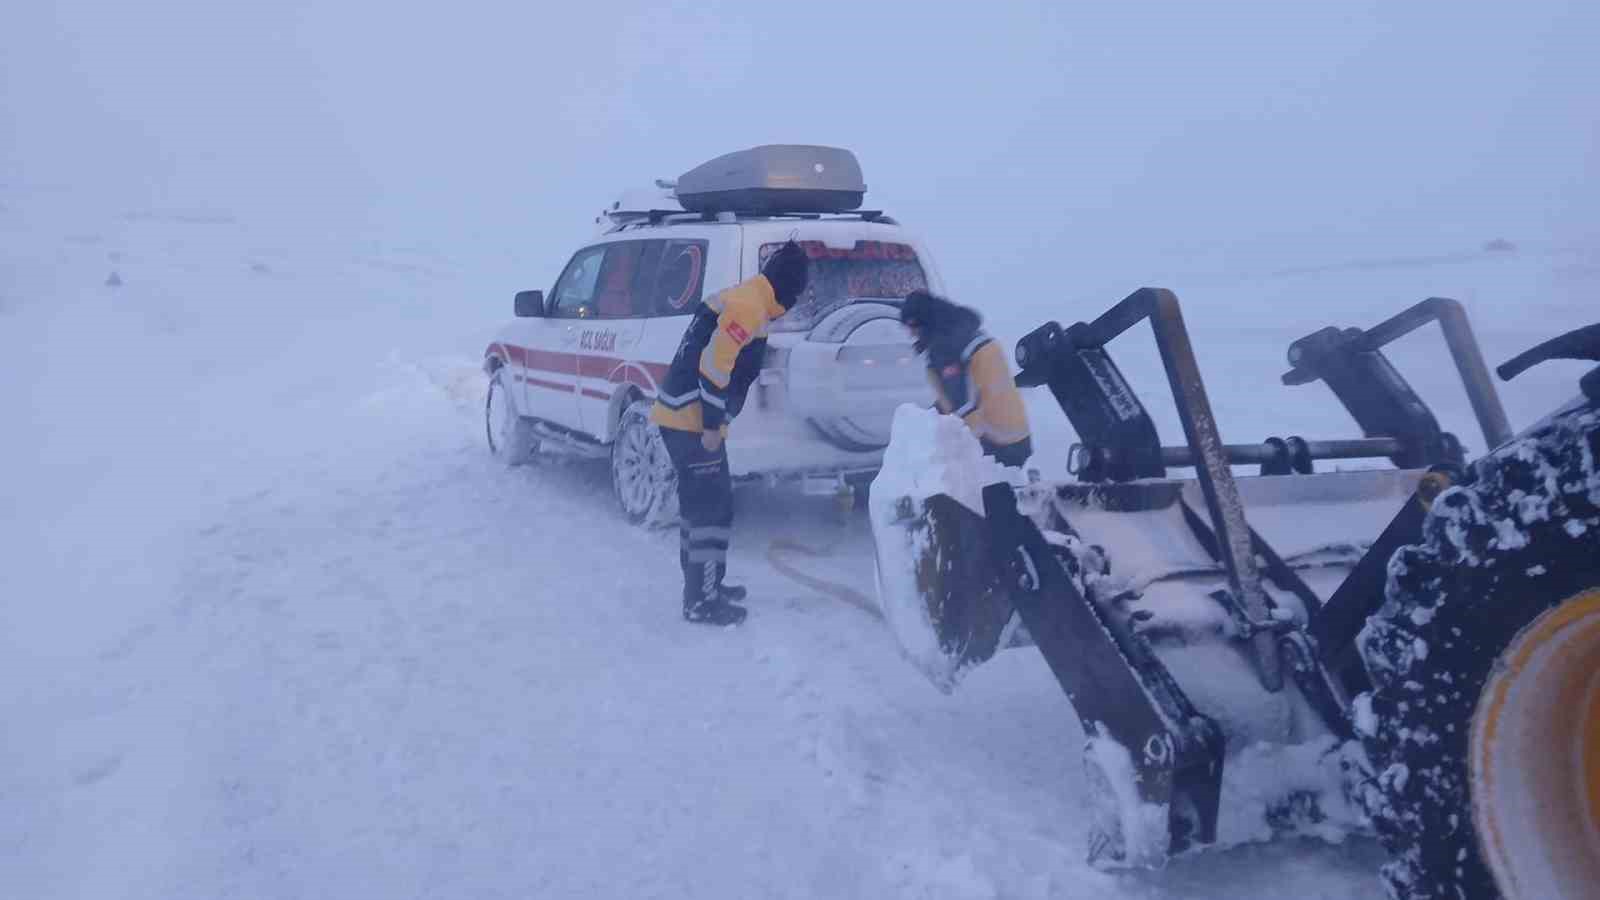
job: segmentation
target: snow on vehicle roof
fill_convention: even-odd
[[[655,186],[624,189],[594,220],[602,235],[656,214],[684,211],[673,193],[671,182],[658,181]]]

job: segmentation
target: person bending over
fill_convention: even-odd
[[[657,395],[650,419],[658,426],[677,476],[680,511],[680,562],[684,576],[683,615],[688,622],[725,626],[738,624],[746,618],[744,587],[723,584],[733,519],[731,479],[725,442],[728,422],[739,413],[764,361],[769,324],[789,310],[807,287],[810,264],[805,250],[792,239],[770,256],[761,273],[700,303],[697,307]]]
[[[981,317],[976,311],[919,289],[907,296],[901,307],[900,320],[912,334],[916,351],[926,354],[929,378],[935,389],[937,411],[961,417],[979,440],[985,454],[1006,466],[1021,467],[1032,455],[1031,441],[1025,408],[1001,346],[981,328]]]

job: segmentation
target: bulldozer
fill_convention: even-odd
[[[1144,287],[1090,321],[1043,324],[1015,344],[1016,384],[1050,391],[1078,437],[1066,459],[1070,481],[1050,482],[993,464],[955,418],[904,406],[870,498],[879,605],[905,656],[945,692],[998,652],[1035,647],[1068,697],[1086,736],[1082,755],[1092,803],[1088,860],[1099,867],[1158,867],[1177,856],[1287,835],[1374,834],[1389,854],[1379,877],[1396,900],[1600,897],[1600,366],[1581,377],[1577,395],[1522,432],[1513,433],[1462,304],[1432,297],[1371,328],[1325,327],[1290,344],[1284,386],[1329,388],[1362,434],[1351,438],[1270,437],[1256,444],[1223,442],[1175,293]],[[1489,449],[1471,460],[1384,353],[1391,342],[1436,322]],[[1157,346],[1185,442],[1164,446],[1148,408],[1114,362],[1109,344],[1147,321]],[[1546,341],[1497,368],[1503,380],[1549,359],[1600,360],[1600,323]]]

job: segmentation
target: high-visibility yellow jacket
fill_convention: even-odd
[[[650,419],[661,427],[696,433],[715,428],[726,432],[727,419],[738,414],[764,360],[770,323],[787,311],[778,302],[770,282],[761,274],[703,300],[687,328],[664,381],[659,386]]]
[[[994,446],[1008,446],[1030,438],[1029,429],[1024,405],[1000,345],[980,329],[969,334],[950,336],[931,342],[928,351],[929,376],[935,389],[939,412],[960,416],[981,441]]]

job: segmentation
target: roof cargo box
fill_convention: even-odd
[[[859,163],[850,151],[838,148],[804,145],[765,145],[724,155],[691,170],[678,178],[676,192],[679,203],[690,212],[731,212],[758,215],[781,213],[842,213],[860,208],[866,189]]]

